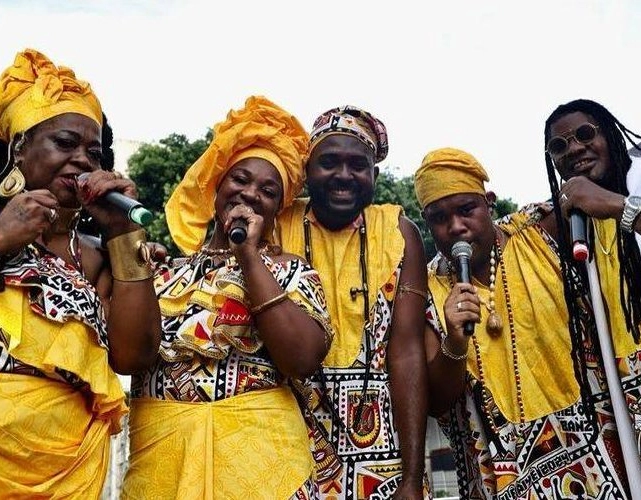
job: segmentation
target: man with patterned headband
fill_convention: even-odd
[[[320,371],[313,378],[314,389],[310,402],[308,420],[316,444],[317,478],[322,498],[424,498],[424,448],[427,406],[426,369],[421,327],[425,303],[424,252],[417,228],[403,216],[401,207],[389,205],[372,205],[378,163],[385,158],[388,150],[386,129],[380,121],[367,112],[351,106],[328,110],[315,121],[310,141],[310,157],[306,168],[309,199],[299,199],[278,218],[282,245],[289,251],[302,254],[319,271],[335,333],[334,341]]]
[[[495,223],[491,220],[492,193],[486,192],[484,185],[489,179],[481,164],[469,153],[448,147],[428,153],[415,175],[416,194],[440,254],[428,265],[428,285],[432,298],[427,310],[426,345],[428,356],[431,403],[430,413],[437,417],[454,450],[461,499],[568,498],[631,498],[622,459],[617,424],[612,417],[612,403],[598,351],[593,344],[594,332],[591,308],[584,288],[574,299],[573,308],[577,315],[578,342],[571,326],[564,293],[557,245],[540,224],[547,212],[532,205]],[[452,246],[460,241],[471,244],[470,272],[472,283],[458,282]],[[631,413],[638,411],[638,391],[630,385],[628,394]],[[639,363],[635,359],[628,368],[639,373]],[[466,336],[465,327],[473,324],[473,333]]]

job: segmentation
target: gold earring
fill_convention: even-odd
[[[16,164],[14,166],[4,179],[0,183],[0,197],[10,198],[23,191],[25,187],[26,183],[24,176]]]

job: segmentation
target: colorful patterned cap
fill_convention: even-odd
[[[348,105],[334,108],[322,114],[315,120],[311,134],[310,147],[310,153],[316,145],[329,135],[342,134],[355,136],[373,150],[376,164],[385,159],[388,152],[388,138],[386,128],[382,122],[371,114],[354,106]]]
[[[86,116],[102,126],[102,112],[100,104],[88,83],[77,79],[73,71],[67,67],[55,65],[43,54],[31,48],[17,54],[13,64],[4,71],[0,77],[0,138],[6,141],[11,140],[16,133],[25,131],[46,120],[65,113],[76,113]]]

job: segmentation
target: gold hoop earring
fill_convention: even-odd
[[[23,191],[25,187],[26,183],[24,176],[16,164],[13,167],[4,179],[0,183],[0,196],[6,198],[10,198]]]

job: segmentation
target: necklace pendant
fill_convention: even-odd
[[[496,338],[501,335],[503,328],[503,323],[501,318],[495,311],[491,311],[489,315],[486,325],[486,329],[491,338]]]

